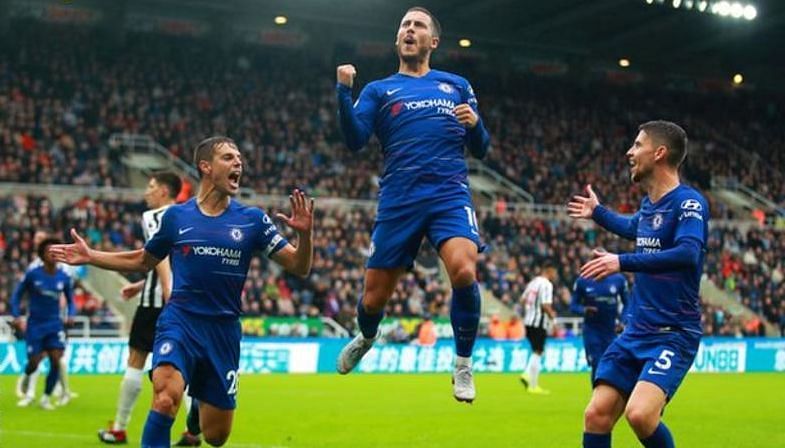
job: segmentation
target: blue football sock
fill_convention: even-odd
[[[363,336],[368,339],[376,337],[379,325],[384,316],[384,312],[383,311],[377,314],[368,314],[363,305],[361,300],[360,300],[357,307],[358,319],[358,323]]]
[[[476,282],[469,286],[461,288],[454,288],[450,312],[451,323],[453,330],[457,356],[465,357],[471,357],[480,319],[481,298],[478,284]]]
[[[199,435],[201,432],[199,421],[199,405],[198,400],[192,399],[191,407],[189,410],[186,421],[186,426],[189,433],[193,435]]]
[[[58,363],[50,363],[50,368],[46,378],[44,394],[50,396],[59,378],[59,367]]]
[[[584,432],[583,435],[583,448],[611,448],[611,434],[598,434],[594,433]]]
[[[672,436],[668,428],[664,423],[660,422],[654,433],[650,436],[644,439],[639,439],[645,448],[675,448],[675,444]]]
[[[150,410],[144,428],[141,444],[142,448],[169,448],[171,443],[170,438],[171,428],[174,422],[174,418],[160,413],[154,410]]]

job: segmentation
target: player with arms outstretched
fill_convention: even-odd
[[[45,390],[40,402],[41,407],[47,410],[54,409],[51,396],[60,375],[60,362],[65,349],[66,337],[60,310],[60,296],[65,296],[68,310],[67,319],[71,320],[76,311],[73,297],[71,277],[57,265],[54,258],[46,252],[50,246],[60,243],[60,239],[46,238],[38,246],[37,251],[42,263],[28,269],[12,294],[10,302],[12,315],[15,319],[14,323],[17,328],[24,331],[26,336],[28,358],[21,384],[23,396],[18,405],[22,407],[28,406],[33,400],[33,395],[28,393],[28,387],[36,387],[31,382],[30,377],[37,369],[44,355],[48,355],[50,365],[46,380]],[[28,298],[28,307],[29,317],[25,325],[21,317],[21,300],[25,294]]]
[[[340,353],[336,366],[339,373],[346,374],[355,367],[374,342],[385,306],[402,274],[412,266],[424,236],[428,238],[444,262],[453,288],[451,315],[457,355],[453,378],[455,399],[470,403],[476,398],[471,369],[471,356],[479,322],[481,299],[476,277],[476,260],[482,247],[468,183],[465,147],[477,158],[483,158],[489,149],[489,137],[477,112],[477,101],[469,82],[460,76],[429,68],[430,54],[438,47],[441,30],[438,20],[425,8],[413,7],[406,12],[400,23],[396,38],[399,67],[398,73],[367,84],[353,106],[352,91],[356,70],[351,64],[337,67],[337,92],[341,127],[348,147],[353,151],[361,150],[374,132],[381,143],[384,159],[376,221],[372,233],[370,255],[367,263],[362,298],[357,308],[360,333]]]
[[[172,265],[173,285],[170,299],[159,317],[153,350],[152,375],[154,397],[142,438],[142,447],[169,447],[171,428],[187,384],[191,396],[199,403],[200,428],[206,442],[214,446],[222,446],[230,435],[238,388],[241,328],[239,321],[241,310],[240,297],[254,251],[260,251],[291,273],[305,277],[311,270],[312,251],[313,202],[299,189],[291,194],[292,216],[276,215],[298,233],[298,245],[294,248],[279,232],[267,214],[258,208],[245,206],[232,198],[239,192],[243,167],[241,154],[233,140],[225,137],[211,137],[200,142],[195,149],[194,163],[200,175],[198,196],[180,205],[170,206],[163,216],[160,229],[141,250],[111,253],[94,250],[72,229],[75,244],[51,246],[49,251],[59,260],[74,264],[88,263],[101,268],[122,271],[149,271],[168,256]]]
[[[615,254],[595,250],[595,258],[581,268],[581,276],[590,279],[601,279],[621,271],[636,273],[625,331],[608,347],[597,367],[592,398],[585,412],[583,442],[584,448],[606,448],[611,446],[611,432],[619,417],[624,414],[641,443],[647,448],[674,447],[672,434],[660,419],[665,406],[672,398],[693,362],[702,336],[699,287],[707,241],[709,213],[707,202],[698,191],[680,183],[679,168],[687,154],[687,135],[681,127],[668,121],[653,121],[642,124],[632,146],[627,152],[631,181],[641,184],[647,193],[633,217],[621,216],[601,206],[590,185],[586,187],[587,196],[575,196],[568,206],[570,217],[591,219],[613,233],[636,242],[636,253]]]

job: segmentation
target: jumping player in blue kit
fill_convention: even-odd
[[[584,316],[583,331],[582,329],[586,360],[591,369],[591,380],[593,385],[597,366],[602,355],[615,338],[623,308],[627,303],[627,280],[623,274],[617,273],[598,281],[587,279],[580,277],[575,281],[570,305],[570,309],[573,313]]]
[[[298,234],[298,244],[295,248],[281,235],[267,214],[258,208],[245,206],[232,198],[239,192],[239,183],[243,170],[241,155],[235,143],[227,137],[211,137],[199,143],[195,150],[194,163],[200,174],[200,187],[197,197],[179,205],[173,205],[164,213],[159,231],[140,250],[112,253],[92,250],[73,229],[74,244],[51,246],[50,251],[57,259],[72,264],[89,264],[106,269],[122,271],[148,271],[169,255],[172,268],[173,282],[170,300],[158,319],[154,344],[152,377],[154,396],[142,438],[142,447],[169,447],[171,428],[187,384],[191,395],[199,404],[199,425],[206,442],[214,446],[222,446],[230,435],[238,387],[240,344],[240,298],[253,252],[260,251],[291,273],[305,277],[310,271],[312,256],[313,200],[308,200],[302,191],[296,189],[291,196],[292,216],[276,215]]]
[[[360,333],[342,350],[337,361],[337,371],[342,374],[350,373],[376,339],[385,306],[401,276],[412,266],[423,238],[427,237],[445,263],[453,289],[451,316],[457,354],[453,379],[453,395],[458,401],[471,402],[476,398],[471,369],[471,358],[480,316],[480,294],[476,278],[476,261],[482,246],[468,183],[468,175],[464,153],[466,146],[474,157],[481,158],[487,153],[490,140],[477,111],[477,101],[471,86],[464,78],[450,73],[430,69],[430,54],[438,47],[441,30],[438,20],[425,8],[415,7],[407,11],[400,23],[396,39],[399,67],[398,73],[370,83],[362,90],[356,103],[352,103],[352,89],[357,70],[351,64],[337,67],[337,89],[340,123],[347,146],[353,151],[361,150],[374,132],[381,143],[384,159],[384,169],[380,183],[379,202],[366,269],[363,294],[357,308]]]
[[[65,330],[61,316],[60,303],[61,296],[65,296],[68,306],[68,317],[69,321],[75,314],[71,277],[55,263],[55,259],[46,252],[50,246],[60,243],[58,239],[46,238],[38,246],[37,251],[42,263],[29,269],[12,294],[10,301],[12,315],[15,319],[14,323],[17,328],[25,330],[28,358],[21,386],[24,396],[17,404],[22,407],[28,406],[33,400],[27,389],[35,386],[31,384],[30,377],[37,369],[45,354],[49,356],[50,365],[46,380],[45,390],[40,402],[41,407],[48,410],[54,409],[51,396],[59,377],[60,361],[64,353],[66,339]],[[25,294],[28,298],[28,307],[29,317],[25,326],[21,318],[21,300]]]
[[[635,283],[628,308],[626,328],[604,353],[597,368],[592,399],[585,412],[583,442],[584,448],[605,448],[611,446],[611,432],[618,419],[623,413],[644,447],[651,448],[670,448],[675,446],[671,433],[661,420],[664,407],[673,396],[693,363],[702,336],[699,286],[707,242],[709,211],[706,200],[693,188],[680,184],[679,169],[687,154],[687,136],[682,128],[666,120],[643,123],[633,144],[627,152],[631,180],[642,185],[647,192],[638,211],[631,217],[621,216],[600,205],[596,195],[588,185],[585,196],[575,196],[568,206],[570,217],[591,219],[609,231],[636,242],[636,253],[615,254],[595,250],[595,258],[581,267],[581,276],[590,279],[601,279],[620,271],[635,272]]]

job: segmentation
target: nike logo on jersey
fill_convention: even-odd
[[[178,235],[182,235],[192,230],[194,228],[192,227],[188,227],[184,228],[180,228],[178,231]]]
[[[652,375],[666,375],[666,372],[658,371],[652,369],[654,368],[651,368],[646,372]]]
[[[391,89],[386,91],[387,96],[390,96],[399,91],[403,89],[401,88],[397,88],[395,89]]]

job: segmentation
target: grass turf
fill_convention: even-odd
[[[449,375],[414,375],[275,375],[243,377],[240,384],[239,405],[228,447],[248,448],[343,447],[580,447],[582,426],[582,413],[590,395],[588,375],[582,374],[544,374],[540,383],[553,392],[548,396],[526,395],[515,374],[477,374],[478,400],[472,405],[458,403],[452,398]],[[666,409],[665,419],[680,447],[725,447],[744,448],[785,447],[785,374],[689,374],[674,401]],[[65,407],[46,412],[36,406],[17,408],[14,387],[16,377],[2,376],[0,380],[0,447],[98,447],[96,431],[113,418],[120,376],[71,376],[72,389],[81,395]],[[130,446],[138,446],[151,395],[150,384],[146,382],[129,426]],[[614,433],[614,447],[640,446],[623,419]],[[172,432],[173,442],[184,426],[182,409]],[[39,395],[43,381],[39,379]]]

